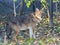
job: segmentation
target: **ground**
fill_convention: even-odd
[[[4,37],[3,35],[5,35],[3,31],[2,34],[0,36],[1,37],[0,40],[0,45],[11,45],[9,44],[13,45],[17,44],[15,45],[60,45],[60,14],[58,19],[57,19],[55,14],[53,18],[54,26],[53,24],[53,29],[49,26],[48,22],[48,18],[46,17],[44,17],[42,21],[36,28],[37,28],[35,32],[36,34],[36,39],[30,39],[29,36],[28,31],[24,32],[23,36],[19,35],[18,37],[17,35],[18,42],[12,41],[11,39],[9,40],[4,41],[3,38],[4,40],[3,36]],[[4,29],[3,25],[1,26],[2,23],[0,23],[0,28],[1,30],[5,30]],[[27,37],[27,38],[26,39],[26,37]],[[4,42],[4,43],[3,44],[3,42]]]

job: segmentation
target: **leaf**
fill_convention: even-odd
[[[24,0],[25,3],[29,2],[27,1],[29,0]]]
[[[34,0],[24,0],[25,4],[26,4],[27,8],[29,8],[31,4]]]
[[[58,2],[58,0],[53,0],[53,2]]]
[[[58,34],[60,31],[60,27],[58,27],[56,31]]]
[[[50,44],[51,42],[52,44],[53,40],[52,38],[48,38],[47,40]]]
[[[31,3],[29,0],[28,3],[25,5],[28,7],[28,9]]]
[[[44,40],[40,40],[39,43],[41,45],[45,44],[44,43]]]
[[[38,0],[42,3],[42,7],[46,9],[47,5],[46,0]]]
[[[18,0],[13,0],[13,2],[16,2]]]

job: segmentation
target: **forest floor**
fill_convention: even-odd
[[[44,18],[40,24],[36,27],[38,29],[34,32],[36,32],[36,39],[30,39],[29,36],[28,31],[24,31],[24,32],[23,36],[19,35],[21,36],[17,36],[18,42],[12,41],[10,40],[12,39],[5,41],[4,42],[2,37],[4,37],[0,35],[1,39],[0,37],[0,45],[60,45],[60,15],[58,19],[55,17],[53,18],[54,26],[53,24],[53,29],[49,26],[48,22],[48,18]],[[0,25],[0,27],[1,27],[1,26]],[[22,31],[22,33],[23,33],[23,32]],[[27,37],[27,38],[26,39],[26,37]]]

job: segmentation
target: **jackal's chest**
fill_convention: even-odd
[[[22,28],[21,26],[19,30],[26,30],[30,28],[26,27],[23,26]]]

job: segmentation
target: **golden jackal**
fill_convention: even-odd
[[[39,22],[43,19],[41,18],[42,12],[42,8],[40,11],[37,7],[35,11],[36,12],[31,13],[18,16],[14,17],[15,16],[11,16],[13,17],[12,19],[10,15],[10,17],[8,17],[8,23],[9,27],[13,29],[14,30],[14,34],[13,38],[16,42],[17,41],[16,36],[19,34],[20,30],[24,30],[29,29],[30,38],[33,38],[31,37],[35,38],[35,32],[34,34],[35,26],[39,23],[41,23]]]

